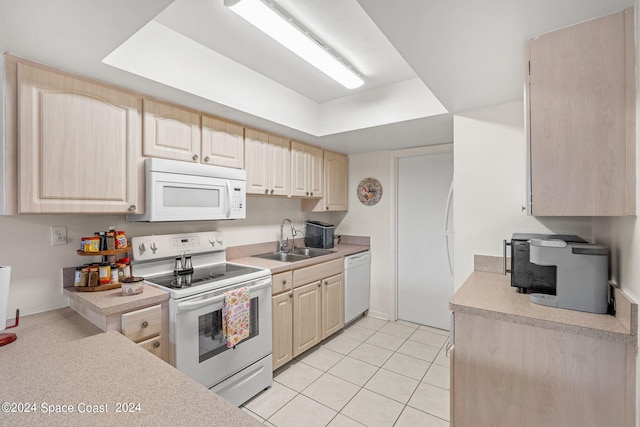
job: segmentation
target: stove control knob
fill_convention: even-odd
[[[214,248],[215,246],[215,241],[212,237],[210,239],[209,237],[209,242]]]
[[[150,248],[153,252],[155,255],[155,251],[156,252],[158,248],[155,242],[152,242],[150,246]]]
[[[139,246],[139,250],[141,254],[145,252],[147,248],[146,247],[145,243],[141,243]]]
[[[221,245],[223,244],[223,240],[222,237],[218,236],[216,239],[217,243],[219,243]]]

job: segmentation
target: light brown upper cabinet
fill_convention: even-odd
[[[144,130],[143,155],[149,157],[155,157],[243,169],[244,165],[244,129],[241,125],[225,121],[190,110],[176,105],[144,99]]]
[[[534,38],[529,42],[528,127],[530,156],[531,214],[541,216],[611,216],[636,215],[635,186],[636,181],[635,160],[635,75],[634,11],[630,9],[582,23]]]
[[[225,121],[210,116],[202,115],[202,143],[201,147],[202,151],[202,163],[239,169],[244,169],[244,127],[238,124]]]
[[[144,213],[144,194],[139,188],[143,170],[139,154],[141,141],[141,99],[133,94],[66,74],[18,62],[17,67],[18,127],[18,179],[19,183],[18,212],[24,213]]]
[[[318,200],[312,199],[306,200],[302,200],[302,211],[344,211],[348,210],[348,158],[346,155],[324,150],[324,194],[323,198]]]
[[[291,196],[322,198],[323,194],[323,150],[320,148],[300,143],[295,141],[291,141]]]
[[[288,139],[247,128],[245,132],[245,167],[247,174],[246,194],[290,196],[290,143]]]
[[[200,162],[200,147],[201,143],[200,114],[196,112],[170,104],[144,99],[144,130],[143,155],[146,156],[193,162]]]

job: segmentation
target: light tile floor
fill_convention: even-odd
[[[447,356],[448,331],[402,321],[390,322],[366,316],[352,323],[341,332],[325,341],[274,372],[274,385],[243,405],[243,410],[266,425],[279,427],[318,426],[342,427],[357,426],[438,427],[449,426],[449,360]]]

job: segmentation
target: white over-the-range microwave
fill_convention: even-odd
[[[242,219],[246,217],[246,172],[243,170],[178,161],[154,158],[146,158],[145,163],[145,184],[146,210],[145,214],[133,214],[127,215],[127,221],[146,221],[150,222],[173,221],[217,220]]]

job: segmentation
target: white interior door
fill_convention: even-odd
[[[441,153],[398,158],[397,222],[397,248],[398,319],[409,321],[448,330],[450,320],[448,304],[453,292],[453,282],[447,252],[447,241],[450,237],[445,229],[448,197],[453,176],[453,152]],[[452,225],[449,221],[449,232]]]

